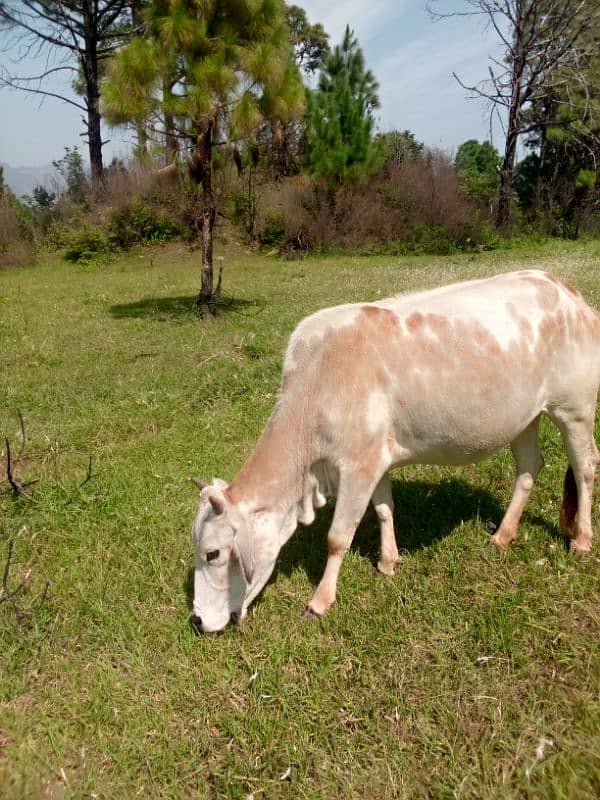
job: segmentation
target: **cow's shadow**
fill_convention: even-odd
[[[451,534],[453,530],[463,522],[475,519],[479,520],[482,528],[490,533],[500,523],[505,509],[497,498],[484,488],[478,487],[459,477],[451,477],[435,482],[416,480],[392,480],[392,488],[395,505],[394,521],[398,546],[401,552],[414,552],[427,548]],[[334,505],[333,501],[317,513],[315,521],[309,526],[300,526],[282,549],[269,582],[274,582],[282,575],[286,576],[298,569],[302,569],[315,587],[322,577],[327,555],[327,534],[333,515]],[[379,552],[379,522],[370,506],[357,529],[351,549],[376,564]],[[562,538],[555,525],[536,515],[531,521],[544,527],[553,538]],[[184,584],[190,607],[193,599],[193,569],[189,570]]]
[[[395,504],[394,521],[398,547],[401,552],[410,553],[427,548],[447,536],[465,520],[480,519],[482,527],[490,533],[502,518],[504,511],[497,498],[485,489],[473,485],[458,476],[435,482],[416,480],[392,480],[392,490]],[[327,532],[332,520],[334,503],[319,511],[316,521],[310,526],[300,526],[281,552],[271,580],[276,579],[279,574],[287,575],[299,568],[303,569],[311,582],[315,585],[320,581],[327,557]],[[369,507],[356,532],[351,549],[370,561],[375,567],[379,555],[380,537],[379,524],[373,509]]]

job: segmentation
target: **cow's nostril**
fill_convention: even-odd
[[[189,621],[192,626],[193,627],[198,630],[201,630],[202,626],[202,622],[201,617],[193,613],[190,616]]]

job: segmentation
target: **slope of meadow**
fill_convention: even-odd
[[[308,528],[300,528],[280,556],[275,574],[242,627],[217,636],[197,637],[189,627],[192,554],[189,532],[197,500],[189,475],[232,477],[248,454],[276,400],[284,343],[297,321],[318,307],[539,264],[574,283],[600,309],[599,243],[445,258],[316,258],[293,262],[233,252],[225,256],[225,286],[235,299],[213,323],[200,323],[191,308],[198,270],[196,256],[176,248],[134,254],[106,267],[77,267],[52,258],[32,269],[0,272],[0,574],[13,541],[7,591],[25,579],[17,615],[11,602],[0,603],[0,796],[10,798],[525,798],[593,798],[600,794],[600,544],[585,561],[569,556],[557,528],[565,454],[550,423],[541,428],[546,465],[523,521],[520,538],[505,558],[486,546],[509,498],[513,476],[510,452],[464,470],[416,467],[394,473],[396,525],[404,559],[392,580],[376,575],[377,524],[368,511],[342,569],[338,603],[321,624],[301,621],[301,613],[324,566],[329,508]],[[15,476],[22,482],[38,479],[20,499],[9,490],[4,436],[12,444]],[[20,411],[27,440],[19,460],[21,429]]]

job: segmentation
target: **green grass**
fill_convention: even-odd
[[[198,276],[198,257],[176,248],[134,254],[104,268],[78,267],[53,258],[35,268],[0,273],[0,571],[9,540],[15,540],[10,586],[31,570],[19,603],[33,612],[19,624],[9,603],[0,604],[0,797],[12,798],[480,798],[594,798],[600,794],[600,547],[585,561],[569,557],[556,527],[566,456],[551,424],[541,430],[547,464],[523,520],[520,539],[503,558],[486,543],[510,496],[513,466],[509,452],[463,470],[416,467],[395,473],[396,525],[404,559],[392,580],[376,575],[377,524],[369,511],[341,571],[338,602],[321,624],[303,622],[300,615],[325,564],[328,508],[310,528],[300,528],[282,552],[273,578],[241,627],[218,636],[196,637],[188,625],[192,550],[189,532],[198,497],[188,476],[233,478],[258,436],[277,395],[284,343],[297,321],[318,307],[503,271],[519,265],[544,265],[577,285],[600,308],[600,244],[554,244],[536,250],[444,258],[337,257],[290,262],[238,252],[226,253],[225,286],[237,301],[206,325],[190,310]],[[38,479],[29,498],[14,498],[5,479],[5,435],[17,451],[21,437],[17,409],[23,414],[28,442],[15,474],[23,481]],[[84,481],[92,455],[92,479]],[[47,580],[46,602],[38,603]]]

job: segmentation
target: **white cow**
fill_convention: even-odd
[[[538,426],[542,412],[556,423],[564,441],[570,465],[565,480],[561,525],[571,535],[571,550],[589,552],[592,540],[591,507],[595,470],[600,458],[593,434],[600,370],[600,317],[574,288],[543,271],[526,270],[383,300],[324,309],[302,321],[289,340],[283,371],[283,384],[278,402],[255,449],[231,485],[217,479],[202,488],[193,534],[195,549],[195,578],[192,622],[206,633],[224,628],[230,620],[241,621],[273,570],[280,549],[300,523],[309,524],[328,495],[338,496],[328,539],[328,560],[307,611],[320,616],[335,602],[339,566],[370,500],[382,527],[379,571],[391,576],[398,561],[389,470],[405,464],[466,464],[487,457],[509,443],[516,461],[516,479],[511,502],[492,540],[502,551],[517,537],[517,526],[543,460],[538,447]]]

